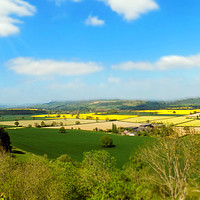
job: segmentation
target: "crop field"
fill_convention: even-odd
[[[96,120],[90,120],[74,119],[58,119],[54,120],[20,120],[18,121],[20,126],[22,126],[26,127],[30,124],[34,127],[37,122],[40,125],[42,121],[47,125],[49,125],[54,122],[59,126],[60,126],[60,123],[63,123],[64,126],[73,125],[75,125],[77,120],[78,122],[79,120],[80,124],[95,123],[96,123]],[[5,121],[1,122],[0,120],[0,125],[3,125],[14,126],[15,121]]]
[[[193,120],[191,121],[177,125],[178,126],[183,126],[196,127],[200,127],[200,120]]]
[[[187,122],[193,121],[195,119],[186,118],[186,116],[183,116],[179,117],[175,117],[167,119],[159,120],[155,121],[155,123],[161,123],[168,124],[172,124],[176,125],[181,124]]]
[[[125,122],[119,121],[116,121],[112,122],[102,122],[86,124],[79,125],[75,125],[63,126],[67,129],[71,129],[71,128],[75,129],[88,130],[92,131],[96,128],[104,130],[111,129],[112,129],[112,125],[113,123],[118,127],[136,127],[140,125],[141,125],[141,123],[137,123]],[[48,129],[51,128],[57,129],[60,127],[47,127]]]
[[[73,159],[78,161],[82,161],[83,156],[83,152],[87,152],[93,150],[97,150],[106,149],[100,146],[100,138],[106,133],[86,131],[74,130],[67,130],[67,132],[62,134],[55,129],[31,128],[24,128],[22,129],[9,129],[7,130],[10,136],[12,145],[15,147],[25,151],[33,153],[37,155],[42,155],[46,154],[50,159],[54,159],[58,157],[63,154],[68,154]],[[109,153],[116,158],[117,162],[116,163],[118,167],[122,167],[124,163],[128,161],[131,153],[138,150],[138,148],[144,145],[148,142],[153,142],[154,140],[153,138],[145,137],[132,137],[116,135],[109,135],[113,140],[114,145],[117,145],[113,148],[106,148]]]
[[[128,122],[133,122],[138,123],[136,122],[141,123],[146,123],[147,121],[152,122],[159,120],[161,120],[174,118],[176,117],[170,116],[140,116],[142,117],[138,117],[126,119],[125,119],[121,121]]]
[[[1,115],[0,118],[0,122],[3,121],[8,121],[23,120],[30,120],[33,118],[29,115]]]
[[[151,113],[160,114],[165,115],[163,114],[170,115],[187,115],[194,114],[200,112],[200,109],[195,109],[197,110],[192,109],[188,109],[182,110],[178,109],[170,110],[164,109],[166,110],[139,110],[134,112],[143,113]]]
[[[130,118],[137,117],[137,115],[117,115],[119,114],[113,115],[106,115],[101,113],[97,114],[93,113],[88,113],[90,114],[78,114],[74,115],[70,114],[54,114],[38,115],[33,115],[32,117],[38,118],[38,117],[42,118],[57,119],[72,119],[70,118],[75,119],[73,118],[78,119],[85,119],[102,120],[120,120]]]

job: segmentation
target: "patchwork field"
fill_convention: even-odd
[[[59,119],[63,119],[67,118],[68,119],[72,118],[81,119],[85,119],[102,120],[120,120],[130,118],[137,117],[137,115],[118,115],[120,114],[113,115],[115,114],[110,115],[106,115],[103,113],[96,113],[98,114],[93,113],[90,113],[86,114],[54,114],[38,115],[33,115],[32,117],[36,118],[41,117],[39,118]]]
[[[177,125],[178,126],[182,126],[195,127],[200,127],[200,120],[193,120],[191,121]]]
[[[177,109],[169,110],[166,109],[162,110],[139,110],[135,112],[142,113],[152,113],[156,114],[169,115],[189,115],[193,114],[198,113],[200,112],[200,109]]]
[[[136,127],[142,124],[140,123],[135,123],[127,122],[117,121],[113,121],[115,122],[104,122],[94,123],[78,125],[75,125],[63,126],[67,129],[71,129],[71,128],[75,129],[88,130],[92,131],[93,130],[96,128],[104,130],[111,129],[112,129],[112,125],[113,123],[118,127]],[[46,127],[48,128],[52,128],[57,129],[60,127]]]
[[[177,125],[180,124],[187,122],[193,121],[195,119],[190,119],[185,116],[180,116],[182,117],[173,117],[173,118],[158,120],[154,122],[158,123],[171,124]]]
[[[106,133],[86,131],[70,130],[63,134],[58,133],[58,130],[54,129],[32,128],[14,129],[7,129],[10,136],[12,145],[17,148],[21,149],[25,151],[33,153],[37,155],[42,155],[46,154],[49,158],[54,159],[63,154],[67,154],[71,156],[73,160],[81,161],[83,157],[83,152],[87,152],[87,151],[104,149],[100,144],[100,138]],[[105,148],[110,154],[116,158],[118,167],[122,167],[128,160],[131,153],[138,150],[142,145],[146,145],[147,142],[153,142],[154,140],[153,138],[145,137],[132,137],[116,135],[109,135],[113,138],[113,143],[117,146],[113,148]]]
[[[62,122],[64,126],[75,125],[78,120],[81,123],[79,124],[95,123],[96,123],[96,120],[91,120],[75,119],[55,119],[57,120],[53,119],[55,120],[19,120],[19,125],[26,127],[30,124],[34,127],[37,122],[40,125],[42,121],[47,125],[51,125],[54,121],[59,127]],[[5,121],[1,122],[0,120],[0,125],[5,125],[14,126],[15,121]]]
[[[175,118],[176,117],[170,116],[140,116],[142,117],[138,117],[126,119],[125,119],[121,121],[128,122],[133,122],[138,123],[136,122],[141,123],[147,123],[147,121],[152,122],[154,122],[160,120]]]

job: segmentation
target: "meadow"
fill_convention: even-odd
[[[58,157],[63,154],[67,154],[74,160],[78,161],[82,161],[83,157],[83,153],[93,150],[97,150],[106,149],[100,146],[100,138],[106,133],[100,132],[85,131],[75,130],[67,130],[67,132],[62,134],[57,132],[59,131],[55,129],[31,128],[25,128],[21,129],[7,129],[10,136],[12,145],[17,148],[38,155],[44,155],[46,154],[48,158],[53,159]],[[142,137],[134,137],[115,135],[113,134],[109,136],[113,139],[114,146],[117,145],[113,148],[106,148],[109,153],[116,158],[116,162],[117,166],[121,168],[129,159],[130,155],[148,142],[153,142],[154,138]]]

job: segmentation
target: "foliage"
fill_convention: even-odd
[[[150,147],[144,148],[141,153],[142,159],[150,168],[152,176],[151,175],[150,180],[155,186],[159,187],[161,192],[164,197],[169,197],[174,200],[177,199],[185,199],[188,191],[188,186],[193,184],[191,183],[195,181],[196,177],[199,177],[198,170],[200,163],[200,150],[199,148],[200,144],[200,140],[195,136],[190,136],[190,137],[179,139],[181,138],[161,138],[155,143]]]
[[[12,143],[12,145],[18,148],[32,153],[38,155],[42,155],[47,154],[48,158],[55,159],[62,154],[68,154],[72,159],[80,162],[83,158],[83,152],[87,152],[92,150],[101,150],[100,139],[105,133],[103,132],[89,131],[70,129],[67,130],[67,134],[58,134],[58,129],[53,129],[26,128],[22,129],[9,129],[7,130],[10,136]],[[127,137],[116,135],[112,135],[112,138],[116,147],[114,148],[105,148],[109,153],[117,159],[116,163],[117,167],[122,168],[123,164],[128,161],[131,152],[137,150],[141,146],[148,141],[154,141],[154,138],[146,137]]]
[[[64,127],[60,127],[59,129],[59,133],[65,133],[66,131]]]
[[[80,121],[76,121],[75,124],[78,125],[80,124]]]
[[[112,123],[112,132],[114,133],[118,133],[117,127],[116,124]]]
[[[19,126],[19,122],[17,121],[16,120],[14,124],[17,126]]]
[[[1,128],[0,126],[0,152],[3,151],[7,151],[5,152],[11,151],[11,145],[10,138],[8,134],[4,129],[5,128]]]
[[[114,145],[113,146],[113,141],[111,137],[107,135],[105,135],[101,137],[100,142],[103,147],[113,147]]]
[[[41,122],[41,127],[45,127],[46,125],[44,121]]]
[[[116,160],[106,150],[94,150],[84,153],[83,159],[81,163],[75,164],[68,155],[63,155],[54,160],[49,160],[45,157],[38,156],[34,157],[28,161],[20,163],[8,154],[4,154],[0,155],[0,194],[5,193],[1,196],[5,199],[13,199],[17,200],[36,199],[41,200],[45,199],[64,200],[96,200],[100,199],[131,200],[168,200],[172,199],[181,200],[198,200],[200,184],[199,177],[199,161],[200,157],[199,152],[200,137],[196,136],[172,139],[161,138],[152,145],[146,144],[144,150],[135,151],[131,156],[128,163],[121,169],[116,168]],[[179,192],[172,195],[170,191],[179,188]],[[186,187],[184,194],[181,192],[183,187]],[[157,166],[161,168],[157,171]],[[168,182],[166,185],[166,179]]]

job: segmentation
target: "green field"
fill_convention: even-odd
[[[67,130],[67,132],[63,134],[58,133],[58,130],[52,129],[30,128],[25,128],[23,129],[18,129],[14,130],[10,129],[7,130],[10,136],[12,145],[17,148],[21,149],[25,151],[33,153],[37,155],[42,155],[47,154],[48,158],[54,159],[63,154],[68,154],[73,159],[78,161],[82,161],[83,156],[83,152],[87,152],[93,150],[99,150],[104,149],[100,144],[100,137],[106,133],[86,131],[72,130]],[[113,148],[106,148],[110,154],[116,158],[118,167],[122,167],[124,163],[128,161],[130,154],[135,151],[144,144],[148,142],[153,142],[153,138],[143,137],[134,137],[114,135],[109,135],[112,137],[114,145],[117,145]]]

